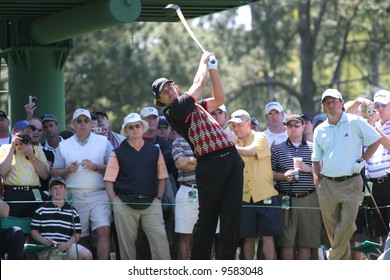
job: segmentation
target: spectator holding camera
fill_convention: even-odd
[[[41,148],[31,144],[31,136],[32,130],[36,128],[27,120],[22,120],[15,123],[13,130],[14,136],[10,144],[5,144],[0,147],[0,173],[3,177],[4,193],[4,199],[9,202],[10,208],[10,216],[23,217],[32,217],[37,206],[40,206],[35,202],[40,202],[49,198],[42,192],[39,178],[46,179],[49,177],[49,165]]]

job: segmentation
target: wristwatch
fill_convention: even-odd
[[[94,170],[92,170],[96,172],[98,169],[98,165],[96,164],[94,164]]]
[[[194,161],[194,157],[192,156],[189,157],[190,163],[193,163]]]

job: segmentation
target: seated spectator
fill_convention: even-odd
[[[16,227],[12,227],[5,229],[0,229],[0,254],[4,259],[15,260],[19,260],[23,259],[23,252],[24,248],[25,238],[23,231]],[[4,218],[9,216],[9,209],[10,211],[9,205],[0,198],[0,218]]]
[[[74,260],[78,259],[85,260],[92,260],[92,254],[88,249],[77,243],[80,239],[81,229],[80,218],[76,209],[72,205],[65,201],[66,193],[66,184],[60,177],[54,177],[50,180],[49,187],[49,191],[53,200],[46,203],[36,210],[31,225],[31,237],[48,248],[37,253],[39,259],[59,259]]]

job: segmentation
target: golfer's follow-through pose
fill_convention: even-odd
[[[170,124],[190,145],[197,159],[196,176],[199,204],[199,215],[198,220],[193,230],[193,241],[191,251],[191,259],[199,259],[203,260],[210,259],[212,246],[218,219],[220,216],[220,235],[218,256],[222,259],[234,259],[239,235],[243,181],[243,162],[233,143],[209,113],[215,110],[221,105],[225,103],[225,96],[222,84],[217,69],[217,61],[209,62],[210,57],[214,54],[206,51],[202,56],[193,84],[187,92],[179,97],[179,89],[172,80],[161,78],[154,81],[152,88],[156,105],[165,106],[164,113]],[[212,97],[197,101],[205,86],[208,78],[209,73],[212,85]]]

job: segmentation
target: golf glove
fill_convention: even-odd
[[[208,67],[209,71],[211,69],[217,69],[218,62],[216,58],[214,56],[210,56],[209,59],[208,63]]]
[[[355,175],[355,173],[360,173],[360,172],[364,166],[365,166],[366,162],[364,159],[360,158],[358,159],[357,159],[355,163],[354,163],[352,167],[352,171]]]

